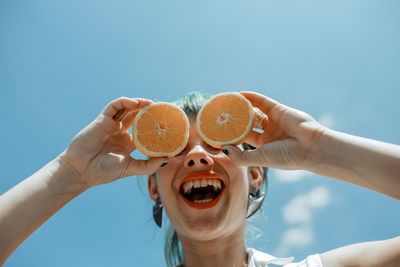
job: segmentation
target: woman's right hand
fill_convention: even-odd
[[[254,150],[241,151],[233,146],[227,146],[231,158],[243,165],[250,166],[263,166],[284,169],[312,169],[314,162],[314,156],[313,149],[318,141],[324,134],[327,129],[320,124],[311,116],[299,110],[283,105],[272,99],[259,93],[248,91],[244,91],[240,93],[249,100],[253,106],[262,111],[267,117],[263,119],[261,123],[264,130],[262,134],[252,131],[244,141],[257,148]]]
[[[60,163],[63,167],[73,172],[84,188],[88,188],[97,185],[111,182],[122,177],[137,175],[148,175],[153,173],[159,168],[162,163],[166,163],[169,160],[165,158],[154,158],[147,160],[139,160],[133,159],[130,155],[135,149],[129,130],[137,113],[144,107],[153,102],[146,99],[121,97],[110,102],[102,111],[95,120],[77,134],[68,147],[59,157]]]

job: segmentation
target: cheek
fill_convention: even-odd
[[[156,173],[159,190],[160,194],[161,194],[165,197],[172,197],[168,195],[171,194],[175,194],[177,193],[173,186],[173,180],[181,166],[184,159],[184,157],[182,156],[178,156],[169,159],[168,164],[163,167],[159,168],[159,169]]]
[[[230,189],[230,196],[232,203],[233,201],[234,207],[232,207],[236,210],[241,210],[247,208],[248,190],[249,185],[248,183],[247,176],[247,172],[243,169],[237,169],[234,175],[231,180]]]
[[[245,167],[241,167],[235,166],[234,168],[230,168],[229,175],[231,177],[231,181],[232,185],[235,189],[236,190],[248,192],[248,187],[249,186],[248,181],[247,169]]]
[[[156,172],[157,180],[158,191],[159,193],[165,209],[169,214],[174,213],[175,208],[177,205],[177,199],[179,192],[177,192],[178,189],[174,187],[173,182],[174,182],[174,178],[178,169],[175,165],[178,163],[170,160],[167,165],[161,168]]]
[[[167,166],[166,166],[162,168],[156,173],[157,179],[157,188],[161,198],[162,202],[167,202],[170,197],[171,199],[172,191],[172,178],[173,178],[171,169],[170,171]]]

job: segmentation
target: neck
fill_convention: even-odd
[[[190,239],[186,237],[180,236],[180,240],[182,244],[184,257],[184,267],[195,267],[199,266],[203,267],[214,266],[231,266],[238,267],[247,266],[247,254],[244,242],[244,230],[242,226],[235,232],[228,236],[222,237],[214,240],[202,241]]]

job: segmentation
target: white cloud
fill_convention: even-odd
[[[283,182],[297,182],[301,180],[308,174],[310,174],[306,171],[300,170],[287,170],[273,169],[272,171],[275,178],[280,181]]]
[[[289,253],[291,249],[306,247],[312,244],[314,239],[313,224],[313,218],[316,210],[327,206],[330,202],[330,194],[328,188],[321,186],[317,186],[307,193],[298,195],[292,198],[287,205],[284,206],[282,210],[284,222],[288,224],[297,224],[297,225],[286,230],[283,235],[280,243],[277,249],[277,254],[287,256],[285,254]]]
[[[276,252],[277,255],[286,256],[288,256],[289,251],[294,248],[299,248],[306,247],[312,244],[312,243],[314,239],[314,234],[312,230],[310,228],[302,226],[303,227],[297,227],[288,229],[283,235],[282,238],[281,242]]]
[[[311,222],[313,212],[315,208],[320,208],[324,207],[328,205],[330,201],[330,197],[329,192],[325,187],[319,186],[311,190],[309,193],[296,196],[283,208],[283,217],[286,223],[292,224],[299,223],[303,223],[307,224]]]
[[[323,113],[325,114],[322,114],[318,120],[321,124],[329,128],[332,128],[334,124],[334,118],[332,114],[328,113]]]
[[[330,194],[327,188],[322,186],[317,186],[319,187],[315,187],[308,195],[307,199],[310,206],[311,207],[318,208],[322,208],[328,205],[330,201]]]

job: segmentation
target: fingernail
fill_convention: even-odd
[[[159,166],[162,167],[166,166],[168,162],[164,162]]]

